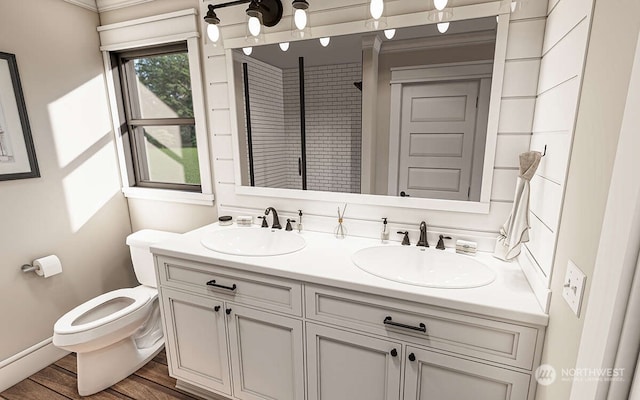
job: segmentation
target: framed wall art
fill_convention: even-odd
[[[40,177],[32,136],[18,71],[15,54],[0,52],[0,181],[31,178]]]

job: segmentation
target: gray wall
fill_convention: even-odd
[[[125,238],[131,231],[127,204],[120,190],[119,172],[103,75],[103,67],[96,28],[100,22],[97,14],[59,0],[15,0],[2,2],[0,17],[0,49],[16,56],[42,178],[0,182],[0,314],[4,318],[0,335],[0,360],[4,360],[52,336],[53,324],[64,313],[90,298],[114,289],[134,285],[135,281]],[[20,265],[49,254],[58,254],[63,264],[63,274],[46,279],[20,272]]]

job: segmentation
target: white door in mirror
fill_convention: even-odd
[[[479,88],[479,80],[441,83],[428,83],[404,87],[401,116],[399,181],[399,191],[404,191],[413,197],[469,200],[472,175],[472,168]]]

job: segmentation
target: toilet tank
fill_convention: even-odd
[[[153,287],[157,287],[153,256],[149,249],[151,245],[159,242],[169,240],[180,235],[170,232],[146,229],[132,233],[126,238],[126,244],[130,247],[130,251],[134,270],[139,283],[145,286]]]

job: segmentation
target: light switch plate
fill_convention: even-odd
[[[585,274],[570,260],[569,260],[563,285],[563,289],[562,293],[563,297],[575,314],[579,317],[582,303],[586,280]]]

